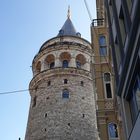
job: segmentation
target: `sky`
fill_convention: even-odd
[[[82,37],[90,41],[90,26],[91,22],[88,15],[87,10],[84,4],[84,0],[0,0],[0,140],[18,140],[20,136],[20,139],[24,140],[26,129],[28,117],[30,102],[30,96],[28,91],[12,93],[5,94],[3,93],[8,92],[28,89],[29,83],[32,78],[32,71],[31,67],[33,58],[38,52],[42,44],[46,41],[56,36],[67,18],[68,4],[71,8],[71,19],[77,31],[81,33]],[[87,0],[92,17],[94,20],[96,17],[96,7],[95,0]]]

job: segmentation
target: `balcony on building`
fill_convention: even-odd
[[[106,21],[102,18],[103,19],[93,19],[92,22],[92,26],[95,27],[100,26],[104,26],[105,22]]]

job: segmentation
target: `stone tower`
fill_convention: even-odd
[[[67,19],[64,24],[57,36],[45,42],[41,47],[37,55],[34,57],[32,65],[33,71],[33,78],[30,83],[29,87],[30,89],[31,101],[28,122],[26,133],[25,140],[96,140],[98,139],[96,119],[96,113],[94,93],[94,86],[93,77],[91,71],[92,50],[91,45],[88,41],[82,38],[80,34],[75,29],[70,18],[70,12],[68,9],[68,15]]]

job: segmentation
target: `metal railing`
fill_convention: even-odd
[[[102,26],[104,25],[104,19],[93,19],[92,21],[92,25],[93,27]]]

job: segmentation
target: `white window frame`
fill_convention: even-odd
[[[114,122],[111,122],[107,124],[107,127],[109,140],[119,140],[119,133],[118,128],[118,124]],[[109,124],[116,124],[117,128],[117,131],[118,137],[114,138],[113,139],[110,135],[109,128]]]
[[[112,85],[112,81],[111,74],[110,72],[104,72],[103,75],[103,83],[104,87],[105,99],[108,99],[109,100],[114,98],[113,94],[113,90],[111,89],[113,89]],[[107,98],[106,84],[110,84],[111,92],[112,98]],[[109,73],[110,75],[110,81],[105,81],[104,79],[104,75],[105,73]]]

